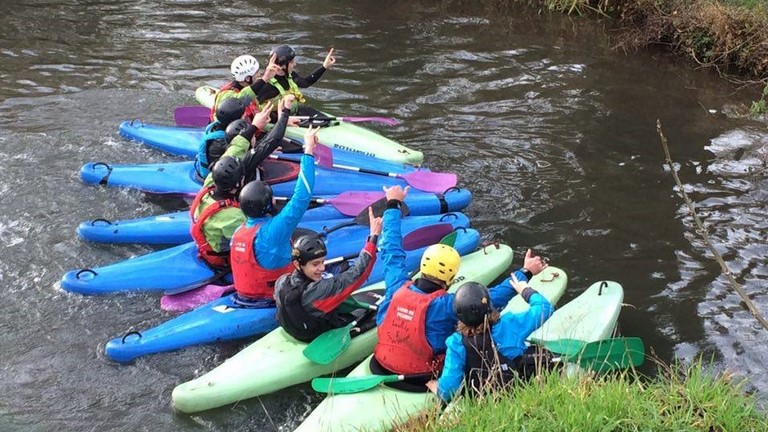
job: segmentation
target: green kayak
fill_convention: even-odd
[[[328,126],[321,128],[318,134],[319,142],[327,146],[396,162],[417,165],[422,165],[424,156],[422,152],[408,148],[373,131],[355,125],[346,121],[333,122]],[[210,86],[201,86],[195,92],[195,99],[202,105],[209,108],[213,105],[217,89]],[[284,136],[303,142],[304,128],[288,127]]]
[[[320,431],[369,431],[388,430],[421,411],[437,405],[438,401],[437,396],[431,393],[411,393],[393,389],[382,384],[372,389],[359,393],[328,396],[305,420],[295,432]],[[532,334],[531,338],[547,341],[568,338],[592,342],[610,337],[616,325],[623,298],[623,289],[618,283],[608,282],[600,289],[601,282],[593,285],[582,294],[555,312],[551,318],[538,330]],[[540,276],[539,281],[531,282],[533,286],[552,302],[556,301],[563,292],[556,289],[554,293],[540,285]],[[360,376],[371,375],[369,357],[347,376]],[[519,303],[514,305],[510,303],[509,310],[521,311],[528,306],[518,298]]]
[[[296,340],[286,333],[282,328],[278,328],[247,347],[211,371],[191,381],[178,385],[172,392],[172,404],[179,411],[190,413],[213,408],[276,391],[297,384],[310,381],[314,377],[329,374],[356,364],[372,353],[377,340],[375,328],[352,339],[351,346],[332,363],[325,365],[315,364],[302,354],[307,344]],[[491,245],[461,258],[461,265],[453,286],[458,287],[461,283],[472,281],[488,284],[492,282],[508,269],[512,261],[513,250],[507,245]],[[360,291],[384,290],[384,282],[368,285]]]

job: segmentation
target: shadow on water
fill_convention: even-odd
[[[222,6],[196,0],[148,2],[26,0],[0,3],[0,12],[13,31],[0,34],[0,164],[6,179],[2,186],[0,281],[7,287],[0,326],[4,343],[0,355],[0,430],[290,430],[320,399],[307,385],[192,416],[175,414],[169,404],[172,387],[220,364],[244,344],[198,347],[118,365],[104,359],[103,345],[118,334],[159,324],[172,316],[158,309],[158,295],[82,297],[58,290],[60,276],[70,268],[100,265],[151,251],[145,247],[90,245],[77,240],[74,230],[81,221],[101,217],[112,219],[145,216],[184,208],[184,202],[81,185],[78,167],[89,161],[128,163],[174,159],[118,137],[119,121],[136,117],[153,123],[170,123],[173,107],[192,103],[196,86],[224,83],[230,58],[251,51],[262,63],[271,47],[286,42],[297,48],[300,72],[307,73],[319,65],[328,47],[338,48],[338,65],[305,94],[325,111],[350,115],[388,115],[404,120],[399,127],[376,130],[426,153],[430,168],[458,172],[461,186],[471,188],[475,200],[467,212],[485,240],[501,240],[514,246],[518,263],[527,246],[548,257],[572,277],[565,301],[600,279],[616,280],[624,286],[626,306],[619,323],[624,334],[641,336],[662,360],[714,353],[720,365],[746,377],[765,394],[765,335],[724,282],[666,173],[654,122],[660,118],[682,176],[719,250],[760,309],[768,313],[763,287],[766,276],[765,169],[768,139],[764,125],[723,113],[750,99],[710,74],[679,65],[661,53],[647,52],[626,56],[611,52],[603,27],[590,21],[538,14],[525,10],[496,11],[490,2],[447,3],[316,1],[297,7],[289,1],[232,2]]]

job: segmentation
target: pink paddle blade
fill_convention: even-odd
[[[428,192],[439,193],[443,193],[448,189],[457,185],[457,175],[453,173],[443,173],[420,170],[405,174],[398,174],[397,177],[404,179],[410,185],[416,189]]]
[[[209,284],[189,291],[173,295],[164,295],[161,299],[161,309],[176,312],[183,312],[188,311],[214,300],[228,293],[234,292],[234,285],[225,285],[225,286]]]
[[[182,106],[174,109],[174,120],[178,126],[191,127],[206,127],[210,122],[210,109],[202,106]]]
[[[400,124],[400,123],[397,119],[385,117],[362,117],[346,116],[338,118],[342,121],[351,123],[364,122],[372,122],[384,124],[388,126],[396,126]]]
[[[348,216],[357,216],[364,210],[371,205],[385,197],[384,192],[363,192],[347,191],[325,201],[324,203],[330,204],[341,213]]]

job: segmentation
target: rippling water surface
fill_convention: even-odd
[[[0,280],[5,288],[0,321],[0,430],[292,430],[320,399],[307,385],[193,416],[175,414],[169,404],[172,387],[211,369],[236,352],[243,344],[206,346],[143,358],[130,365],[119,365],[104,359],[103,343],[121,333],[158,324],[172,316],[159,310],[157,295],[85,297],[63,293],[57,283],[69,268],[100,265],[148,252],[151,248],[84,244],[75,237],[75,226],[84,219],[138,217],[184,208],[184,201],[146,197],[138,193],[94,188],[79,183],[78,168],[89,160],[123,163],[174,159],[118,137],[118,122],[131,118],[169,124],[174,106],[192,104],[195,87],[225,82],[230,59],[249,51],[264,63],[272,46],[287,42],[299,51],[299,72],[308,73],[320,64],[329,46],[338,48],[338,65],[307,93],[316,106],[338,114],[395,116],[403,125],[378,131],[426,153],[430,168],[455,171],[475,196],[468,213],[486,241],[505,241],[521,252],[532,246],[570,274],[569,298],[598,279],[622,282],[626,292],[620,327],[624,334],[641,336],[662,360],[713,355],[718,365],[748,378],[763,396],[768,392],[765,358],[768,338],[732,292],[699,236],[664,164],[654,122],[660,118],[685,184],[718,251],[764,315],[768,313],[765,280],[768,135],[764,124],[734,114],[752,97],[705,71],[694,71],[658,53],[618,54],[610,51],[603,29],[590,22],[517,10],[500,12],[473,3],[338,1],[291,2],[119,1],[0,1],[3,24],[0,37],[0,163],[5,180],[0,186]]]

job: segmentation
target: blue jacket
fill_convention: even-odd
[[[394,293],[402,287],[404,283],[410,279],[405,267],[405,253],[402,246],[401,221],[401,212],[397,209],[389,209],[384,212],[382,235],[380,241],[381,246],[380,259],[384,262],[385,274],[385,298],[379,306],[376,319],[377,325],[381,325],[383,321]],[[454,294],[450,293],[433,299],[428,306],[426,318],[426,333],[427,339],[435,354],[440,354],[446,351],[446,340],[455,330],[458,322],[458,318],[452,309]],[[500,309],[506,306],[510,299],[517,294],[511,285],[502,283],[489,290],[492,303]],[[516,277],[522,281],[527,281],[525,274],[520,271],[515,271]],[[409,289],[418,292],[423,292],[412,284]]]
[[[254,253],[259,264],[266,269],[276,269],[287,265],[291,260],[291,249],[290,240],[293,233],[303,216],[309,205],[313,191],[315,178],[314,157],[304,154],[301,159],[300,172],[296,182],[293,195],[287,205],[275,216],[262,223],[254,241]],[[246,227],[252,227],[260,221],[253,218],[247,218]]]
[[[530,335],[535,330],[547,319],[552,315],[554,308],[545,297],[535,292],[529,299],[530,307],[528,311],[514,314],[510,313],[503,314],[498,322],[491,327],[491,336],[500,354],[509,359],[522,355],[526,348],[525,341]],[[462,335],[456,331],[446,340],[447,350],[443,371],[438,381],[438,394],[444,401],[449,401],[460,388],[465,375],[466,350],[462,342]]]

